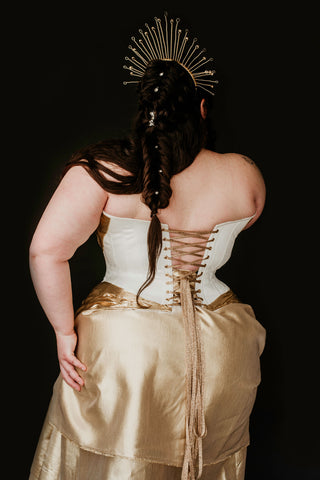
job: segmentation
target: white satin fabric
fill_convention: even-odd
[[[125,290],[136,293],[147,277],[148,265],[147,234],[149,226],[149,221],[118,217],[103,212],[102,225],[108,222],[107,235],[103,236],[102,245],[107,267],[105,276],[103,280],[119,286]],[[209,256],[205,267],[200,267],[198,272],[202,274],[198,287],[202,291],[201,295],[204,299],[204,304],[210,304],[220,295],[228,291],[229,287],[216,277],[216,271],[224,265],[230,257],[235,240],[238,235],[245,226],[255,215],[241,219],[218,224],[213,228],[208,240],[207,248],[212,245],[212,249],[206,248],[203,254],[204,258]],[[172,274],[171,263],[166,254],[165,247],[169,245],[167,232],[162,231],[163,247],[158,261],[155,279],[143,292],[143,298],[165,304],[168,296],[167,290],[172,290],[172,285],[166,284],[167,280],[166,273]],[[168,225],[162,224],[163,229],[167,229]],[[212,238],[215,241],[209,242]]]

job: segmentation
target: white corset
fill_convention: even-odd
[[[136,294],[140,287],[146,279],[148,270],[148,258],[147,235],[150,221],[112,216],[112,215],[102,212],[108,223],[106,231],[101,231],[103,235],[100,240],[106,263],[106,272],[103,280],[118,286],[129,292]],[[254,216],[252,216],[237,220],[225,222],[216,225],[210,235],[202,257],[207,260],[201,262],[202,266],[198,270],[199,279],[197,288],[201,291],[201,296],[203,300],[203,305],[208,305],[221,295],[229,290],[228,286],[216,277],[216,271],[224,265],[230,257],[235,240],[237,236]],[[171,304],[167,300],[173,292],[172,282],[168,282],[168,272],[172,277],[172,263],[164,247],[170,247],[170,242],[166,240],[169,234],[162,231],[163,245],[158,261],[155,277],[152,283],[144,289],[141,297],[162,304]],[[163,229],[168,229],[168,224],[161,224]]]

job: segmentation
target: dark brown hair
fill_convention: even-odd
[[[175,61],[155,60],[149,63],[138,87],[138,110],[130,137],[126,139],[105,141],[85,147],[74,154],[66,166],[64,173],[73,165],[82,165],[98,183],[102,187],[108,192],[118,194],[128,194],[141,193],[143,201],[150,209],[151,220],[148,231],[148,248],[149,268],[147,278],[137,293],[137,303],[142,292],[154,280],[157,262],[162,246],[161,224],[157,215],[158,210],[168,207],[172,192],[170,184],[171,177],[188,167],[203,147],[210,148],[212,139],[207,123],[200,114],[200,103],[202,98],[206,99],[207,109],[211,100],[208,95],[198,92],[189,73]],[[108,168],[108,164],[118,165],[130,173],[129,175],[121,175]],[[103,173],[110,175],[115,180],[107,180]]]

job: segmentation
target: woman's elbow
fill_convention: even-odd
[[[67,262],[71,257],[73,255],[66,251],[65,245],[53,244],[42,238],[35,235],[32,240],[29,247],[29,260],[30,264],[38,263],[39,261],[52,262],[54,263]]]

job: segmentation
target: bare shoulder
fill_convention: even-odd
[[[222,155],[227,163],[228,162],[237,172],[245,172],[249,175],[258,175],[262,176],[261,172],[256,162],[251,158],[246,155],[242,154],[234,153],[226,153]]]
[[[204,150],[203,154],[208,161],[213,165],[221,167],[224,172],[229,174],[237,180],[237,182],[244,182],[253,184],[259,184],[260,188],[265,188],[263,177],[261,171],[255,161],[251,158],[245,155],[236,153],[220,153],[207,150]]]
[[[251,158],[245,155],[236,153],[227,153],[222,155],[225,163],[234,173],[238,181],[244,180],[243,181],[255,184],[258,183],[261,187],[265,187],[263,177],[260,169],[255,161]]]
[[[264,179],[261,171],[256,162],[251,158],[244,154],[232,153],[226,153],[228,154],[223,154],[224,160],[232,173],[233,182],[238,188],[242,186],[253,198],[256,208],[256,214],[254,219],[250,225],[260,216],[264,207],[266,195],[266,188]]]

